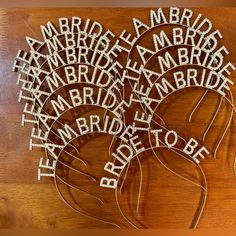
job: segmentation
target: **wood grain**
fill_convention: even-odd
[[[31,126],[21,127],[20,122],[23,106],[17,102],[17,96],[18,88],[16,84],[16,75],[11,70],[13,61],[18,49],[28,49],[25,40],[26,35],[41,39],[39,26],[45,24],[50,21],[57,24],[59,17],[66,17],[79,16],[84,19],[88,18],[99,21],[106,29],[111,29],[117,36],[124,28],[128,31],[134,33],[132,22],[132,17],[136,17],[144,22],[149,23],[149,9],[131,8],[107,9],[103,8],[61,9],[33,9],[3,9],[0,13],[0,22],[5,22],[0,29],[7,42],[2,51],[0,61],[0,198],[0,228],[80,228],[113,227],[98,220],[86,217],[70,209],[59,197],[52,181],[46,180],[37,182],[37,170],[39,158],[43,156],[43,150],[28,151],[28,143]],[[152,154],[146,153],[146,158],[142,158],[143,175],[146,190],[142,196],[141,208],[143,212],[139,219],[139,225],[154,228],[176,228],[189,227],[199,203],[201,191],[166,171],[159,163],[154,161]],[[236,139],[235,118],[219,149],[216,160],[211,156],[200,163],[206,175],[208,186],[208,196],[206,206],[199,224],[199,228],[236,227],[236,178],[233,172],[233,163],[235,155],[235,143]],[[186,122],[186,118],[189,113],[191,107],[201,95],[203,91],[195,90],[180,93],[166,101],[165,106],[160,108],[160,112],[168,122],[168,127],[176,130],[186,137],[192,136],[201,139],[209,117],[209,112],[213,112],[217,103],[217,97],[211,92],[200,108],[192,123]],[[222,41],[230,52],[228,59],[232,62],[236,62],[236,46],[235,42],[236,8],[195,8],[194,12],[200,12],[212,21],[215,28],[219,29],[224,37]],[[102,158],[98,164],[102,167],[108,157],[106,151],[110,141],[109,137],[99,136],[85,144],[81,150],[81,155],[88,155],[92,160],[96,160],[98,152]],[[119,210],[113,208],[114,203],[109,203],[101,210],[90,200],[82,196],[83,206],[103,218],[120,223],[122,227],[130,227],[121,216]],[[220,113],[213,125],[205,144],[214,150],[214,143],[222,134],[223,129],[228,118],[229,106],[224,102]],[[174,169],[185,174],[194,180],[199,181],[199,176],[195,167],[181,161],[174,159],[173,155],[163,152],[165,162]],[[127,190],[123,206],[129,212],[129,200],[132,204],[136,200],[128,198],[128,192],[136,194],[135,186],[140,177],[137,168],[137,159],[129,171],[126,186]],[[104,195],[114,201],[114,193],[108,190]],[[135,209],[128,218],[134,223],[135,216]],[[231,91],[235,97],[236,90],[234,86]],[[236,73],[231,78],[235,81]]]

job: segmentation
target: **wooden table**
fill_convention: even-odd
[[[31,130],[31,126],[20,127],[20,123],[23,106],[17,102],[18,88],[16,84],[16,75],[11,70],[14,58],[19,49],[28,49],[25,40],[26,35],[41,39],[39,26],[47,23],[48,19],[56,25],[59,17],[66,17],[79,16],[84,19],[89,18],[96,20],[102,24],[106,29],[110,29],[117,34],[121,33],[124,28],[133,33],[132,17],[136,17],[144,22],[149,23],[149,9],[122,8],[112,9],[82,9],[1,9],[0,14],[1,53],[0,64],[0,188],[0,227],[5,228],[80,228],[113,227],[113,226],[91,218],[86,217],[74,211],[64,204],[58,195],[52,180],[37,181],[37,171],[39,159],[43,154],[42,150],[28,151],[28,142]],[[143,173],[144,181],[149,181],[149,187],[141,199],[142,201],[140,206],[143,210],[140,220],[140,224],[146,227],[173,228],[189,227],[199,202],[201,191],[197,188],[171,174],[152,158],[148,157],[143,163]],[[208,186],[208,196],[205,208],[198,227],[203,228],[236,227],[236,178],[233,172],[233,163],[235,155],[235,143],[236,139],[235,118],[219,149],[216,160],[211,156],[200,163],[206,175]],[[184,92],[176,96],[173,104],[173,98],[167,101],[168,109],[163,108],[162,113],[168,122],[169,126],[187,137],[191,136],[201,139],[203,133],[210,118],[208,113],[213,112],[218,101],[214,93],[209,95],[199,110],[198,114],[190,125],[186,120],[190,105],[194,104],[204,91],[197,90]],[[235,41],[236,27],[236,8],[200,8],[193,11],[200,12],[212,21],[215,28],[219,29],[224,37],[222,41],[231,53],[228,57],[231,62],[236,63],[236,46]],[[86,200],[83,195],[83,206],[93,212],[108,220],[120,223],[122,227],[131,227],[126,224],[118,210],[111,208],[112,204],[105,204],[105,208],[97,207],[90,199]],[[213,149],[215,141],[222,135],[223,129],[228,118],[229,107],[224,102],[219,116],[216,119],[206,141],[206,145]],[[104,165],[107,155],[108,138],[98,137],[85,145],[82,149],[82,153],[87,152],[90,158],[96,158],[98,151],[103,158],[100,164]],[[199,175],[193,167],[174,159],[171,155],[167,155],[166,161],[170,166],[174,163],[174,169],[182,172],[197,181]],[[127,183],[132,184],[139,178],[134,168],[130,173]],[[105,190],[107,195],[114,201],[114,193],[109,190]],[[234,82],[236,75],[235,71],[231,77]],[[235,85],[232,89],[233,95],[236,95]]]

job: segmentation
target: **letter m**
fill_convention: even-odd
[[[53,86],[56,86],[54,87],[59,88],[59,84],[60,82],[63,86],[66,85],[66,84],[58,74],[54,71],[53,70],[52,75],[51,77],[47,75],[45,78],[49,87],[52,93],[53,92],[54,92]]]
[[[40,26],[43,37],[45,41],[48,39],[52,38],[54,35],[58,35],[59,34],[58,32],[51,22],[48,22],[46,26],[40,25],[42,26]]]
[[[49,66],[51,71],[53,71],[56,66],[56,68],[62,65],[65,65],[65,63],[62,58],[59,54],[59,53],[55,51],[53,54],[54,55],[48,55],[46,56],[47,60]],[[60,60],[60,65],[59,63]]]
[[[67,143],[66,139],[67,139],[71,140],[72,138],[72,133],[75,136],[77,136],[77,133],[67,124],[65,124],[64,127],[64,129],[58,129],[58,132],[60,136],[64,143],[65,146]]]
[[[60,115],[64,110],[65,112],[65,106],[67,106],[70,110],[71,106],[65,101],[65,99],[59,95],[58,96],[57,101],[55,100],[51,100],[51,103],[55,112],[56,112],[57,116],[61,116]]]
[[[162,78],[161,84],[157,83],[155,83],[156,88],[158,93],[159,94],[161,99],[165,98],[164,97],[163,93],[166,94],[167,94],[171,91],[168,90],[175,91],[175,88],[164,78]]]
[[[166,71],[164,67],[168,68],[167,69],[167,70],[171,68],[171,65],[176,66],[177,66],[177,65],[173,58],[170,54],[169,52],[166,52],[164,57],[160,56],[158,56],[158,62],[160,66],[161,72],[162,74]]]

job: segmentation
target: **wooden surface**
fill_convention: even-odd
[[[58,195],[52,181],[46,180],[37,182],[37,170],[39,158],[43,155],[43,151],[38,150],[28,151],[28,143],[31,126],[21,127],[20,122],[23,106],[17,102],[17,96],[18,88],[16,84],[16,74],[11,72],[12,64],[18,49],[26,49],[25,35],[41,38],[39,26],[45,24],[49,20],[56,24],[59,17],[66,17],[79,16],[84,19],[89,18],[96,20],[102,24],[105,29],[110,29],[118,35],[124,28],[133,33],[132,17],[136,17],[147,23],[149,19],[149,9],[9,9],[0,11],[0,22],[1,44],[5,48],[1,49],[0,68],[0,219],[0,227],[5,228],[77,228],[112,227],[111,225],[84,216],[74,211],[64,204]],[[148,152],[142,162],[145,193],[141,199],[142,213],[138,222],[146,227],[173,228],[189,227],[199,203],[201,193],[200,189],[189,184],[166,171]],[[233,172],[233,164],[235,153],[236,130],[234,117],[229,130],[220,147],[215,160],[212,155],[200,163],[206,175],[208,186],[208,195],[206,205],[198,227],[201,228],[236,227],[236,178]],[[203,91],[198,90],[182,92],[166,102],[166,106],[161,108],[161,113],[168,122],[168,126],[176,130],[186,137],[195,137],[200,140],[209,119],[209,113],[214,111],[218,100],[216,96],[210,93],[191,123],[186,122],[186,118],[190,111],[189,107],[193,105],[201,95]],[[201,8],[194,11],[200,12],[211,20],[216,28],[220,30],[224,38],[222,42],[230,52],[228,58],[231,62],[236,63],[236,50],[235,37],[236,8],[208,9]],[[124,221],[118,209],[112,208],[114,204],[114,193],[109,190],[105,190],[105,196],[113,203],[108,203],[102,208],[83,196],[80,198],[84,207],[101,218],[119,223],[123,227],[129,227]],[[86,143],[81,150],[81,155],[88,156],[95,161],[98,154],[101,159],[99,165],[103,166],[108,157],[107,150],[109,143],[109,137],[99,136]],[[206,145],[213,151],[215,141],[221,136],[225,123],[229,117],[229,107],[224,103],[220,112],[206,140]],[[199,182],[199,177],[195,168],[175,159],[171,154],[164,153],[165,161],[177,171],[184,173]],[[139,177],[134,160],[133,168],[129,170],[126,189],[132,189]],[[134,222],[135,209],[129,217],[130,221]],[[235,86],[232,90],[234,96],[236,96]],[[235,82],[236,72],[231,77]],[[124,205],[124,210],[128,205],[128,200]]]

